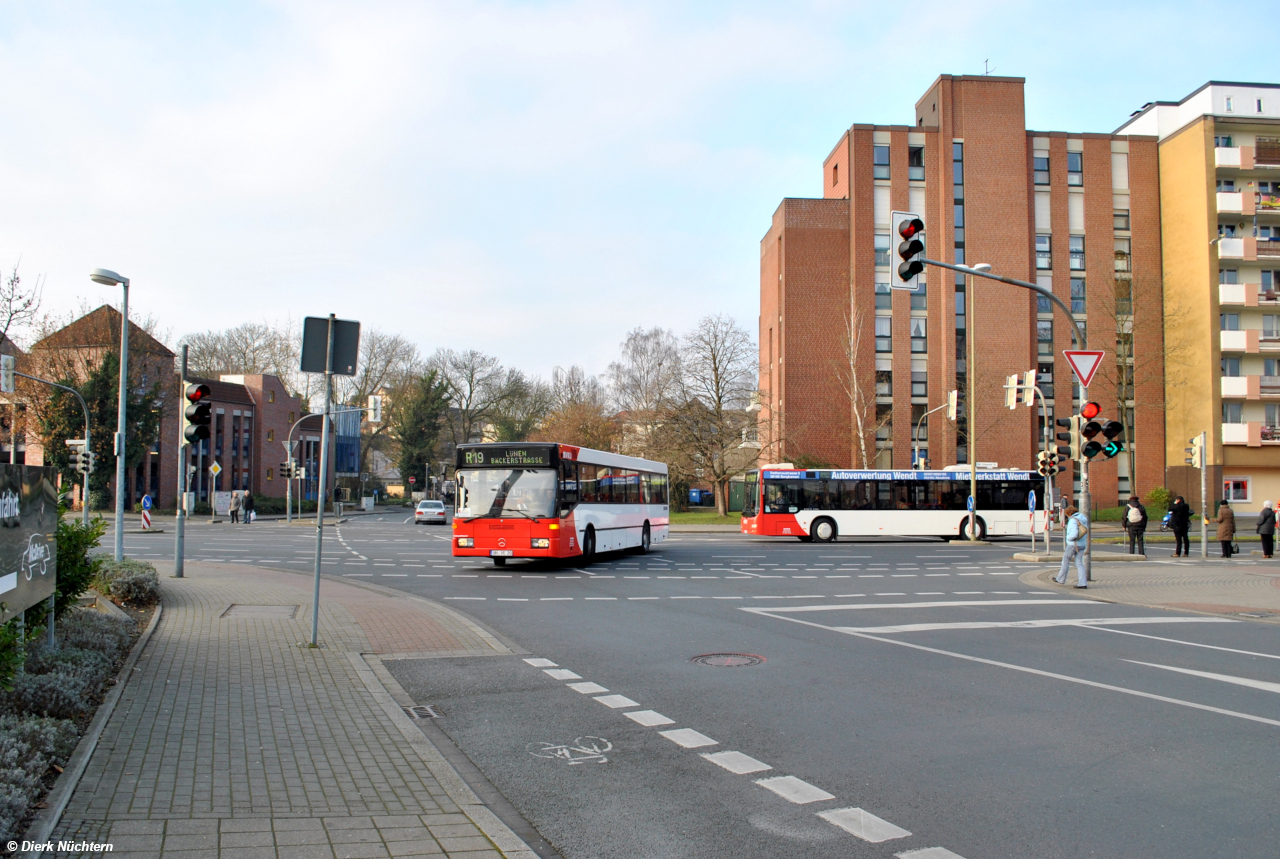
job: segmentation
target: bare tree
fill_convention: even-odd
[[[31,326],[38,319],[42,296],[43,276],[38,276],[33,284],[25,286],[19,273],[19,264],[15,263],[8,277],[0,282],[0,345],[11,339],[11,332]]]
[[[622,440],[625,452],[649,456],[654,428],[661,420],[663,411],[678,392],[681,370],[679,341],[670,331],[656,327],[647,331],[637,328],[629,332],[621,347],[622,360],[610,364],[607,372],[612,396],[618,408],[624,412],[628,431]]]
[[[552,386],[539,378],[529,378],[517,369],[508,369],[501,384],[505,395],[493,410],[492,419],[496,441],[526,441],[532,432],[538,428],[554,407],[554,392]]]
[[[479,440],[486,425],[490,424],[497,410],[510,393],[504,384],[507,380],[506,374],[498,359],[475,350],[460,352],[444,349],[437,351],[430,360],[430,365],[436,369],[447,390],[450,403],[446,421],[453,444],[457,445]]]
[[[573,365],[566,370],[560,367],[553,368],[552,393],[554,408],[560,408],[572,404],[587,403],[604,410],[607,406],[608,397],[605,388],[597,377],[588,375],[580,366]]]
[[[188,335],[182,339],[189,347],[189,369],[195,376],[216,377],[222,374],[271,374],[291,382],[297,367],[300,344],[289,328],[273,324],[250,322],[222,331],[206,331]]]
[[[891,420],[891,413],[886,414],[877,408],[877,395],[874,370],[869,373],[863,368],[874,365],[873,354],[874,340],[871,329],[871,318],[852,300],[841,340],[841,348],[834,360],[835,375],[848,401],[850,424],[850,460],[853,468],[862,469],[872,468],[875,464],[877,434]]]

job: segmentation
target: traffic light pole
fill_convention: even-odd
[[[184,545],[186,490],[189,463],[188,459],[189,453],[183,437],[184,428],[180,419],[178,437],[178,455],[177,497],[175,528],[175,551],[174,578],[184,578]],[[185,391],[187,383],[189,346],[184,343],[181,347],[180,370],[180,387]]]
[[[1200,435],[1201,483],[1201,558],[1208,559],[1208,530],[1207,526],[1208,520],[1208,508],[1207,451],[1206,447],[1207,441],[1207,433],[1203,432]]]

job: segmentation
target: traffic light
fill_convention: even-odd
[[[1048,477],[1056,472],[1056,457],[1048,452],[1043,450],[1039,452],[1037,460],[1037,471],[1042,476]]]
[[[1124,429],[1123,425],[1118,421],[1112,420],[1103,424],[1102,433],[1107,440],[1103,445],[1102,452],[1107,459],[1113,458],[1123,451],[1123,442],[1116,441],[1116,437],[1122,434]]]
[[[1201,437],[1197,436],[1189,440],[1191,447],[1186,448],[1185,451],[1189,456],[1184,460],[1186,464],[1196,468],[1202,468],[1204,464],[1204,451],[1201,445]]]
[[[367,421],[371,423],[380,423],[382,420],[382,395],[370,395],[368,398]]]
[[[1024,396],[1024,402],[1026,406],[1030,407],[1035,404],[1035,397],[1038,371],[1033,369],[1025,372],[1023,384]]]
[[[1005,390],[1005,406],[1011,410],[1016,408],[1018,400],[1018,396],[1019,379],[1018,374],[1013,374],[1006,377]]]
[[[1054,421],[1057,426],[1068,428],[1068,432],[1064,433],[1060,432],[1055,435],[1058,440],[1068,442],[1067,446],[1057,446],[1056,451],[1060,456],[1064,456],[1069,460],[1078,460],[1081,455],[1081,430],[1083,421],[1081,416],[1075,415],[1069,418],[1059,418]]]
[[[918,276],[924,269],[923,256],[925,248],[923,240],[925,229],[924,221],[915,214],[907,212],[894,212],[891,216],[898,234],[902,240],[897,249],[898,255],[902,261],[891,273],[891,288],[915,290],[919,287]]]
[[[951,390],[948,394],[947,416],[952,421],[956,421],[958,416],[958,390]]]
[[[210,438],[211,406],[210,400],[211,392],[209,386],[197,383],[188,385],[185,391],[185,396],[189,403],[183,414],[185,425],[183,431],[183,436],[186,442],[193,443]]]
[[[12,355],[0,355],[0,393],[15,393],[15,357]]]
[[[77,447],[71,447],[69,454],[69,466],[72,471],[78,472],[82,472],[82,462],[86,462],[88,458],[83,455],[83,448]]]
[[[279,474],[282,479],[292,479],[292,465],[290,460],[285,462],[281,462],[279,466]]]
[[[95,469],[95,455],[92,451],[88,451],[83,455],[81,466],[84,474],[91,474]]]

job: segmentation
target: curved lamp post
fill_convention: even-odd
[[[123,558],[124,502],[126,479],[125,447],[128,357],[128,301],[129,279],[107,269],[95,269],[90,275],[90,279],[97,283],[110,286],[120,285],[123,289],[118,404],[118,424],[115,442],[116,464],[115,531],[114,559],[120,562]]]

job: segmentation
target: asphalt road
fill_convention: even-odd
[[[965,857],[1252,857],[1274,855],[1278,832],[1273,808],[1280,762],[1280,645],[1276,627],[1081,600],[1071,589],[1043,590],[1018,579],[1030,568],[1009,560],[1025,541],[978,548],[927,541],[810,543],[732,535],[677,534],[648,555],[609,555],[587,568],[555,568],[451,558],[448,531],[387,513],[325,530],[325,572],[428,596],[464,612],[528,652],[514,658],[399,660],[387,665],[413,698],[444,713],[437,723],[565,857]],[[315,530],[260,522],[250,526],[191,524],[187,540],[188,558],[310,569]],[[127,554],[159,562],[172,557],[173,534],[126,535]],[[727,668],[690,661],[701,654],[760,656],[758,664]]]

